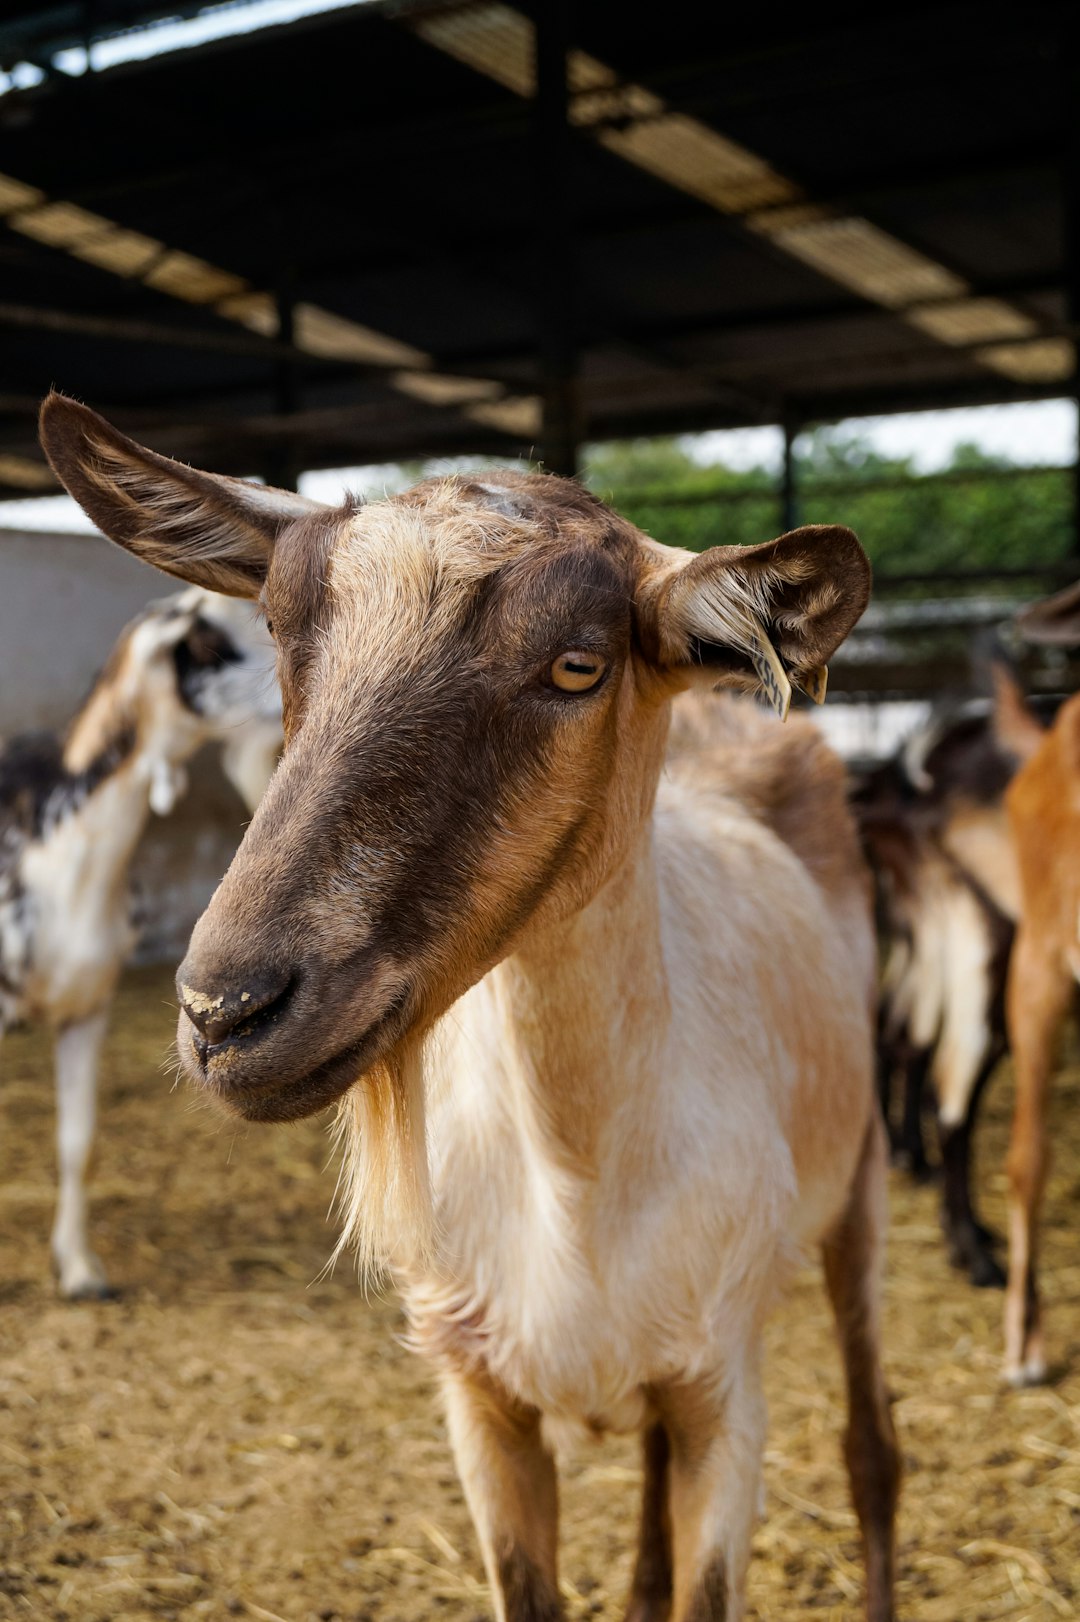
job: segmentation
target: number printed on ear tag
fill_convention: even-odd
[[[817,705],[823,705],[826,696],[828,680],[828,665],[821,665],[808,671],[800,677],[798,684],[802,691]]]
[[[782,721],[786,719],[791,701],[791,684],[778,654],[766,634],[762,631],[750,634],[749,643],[750,655],[754,668],[770,706]]]

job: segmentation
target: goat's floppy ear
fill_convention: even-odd
[[[755,547],[715,547],[665,574],[643,614],[647,642],[658,665],[692,676],[696,669],[713,684],[762,690],[780,716],[786,715],[794,684],[819,703],[824,700],[828,660],[864,612],[870,593],[870,563],[852,531],[838,526],[807,526]]]
[[[1047,598],[1038,601],[1017,614],[1015,624],[1025,640],[1037,644],[1074,647],[1080,644],[1080,583],[1076,583]]]
[[[192,469],[135,443],[90,409],[54,392],[42,404],[39,427],[41,443],[58,478],[95,524],[113,541],[170,575],[228,595],[256,598],[264,581],[276,536],[290,523],[320,509],[318,505],[297,494]]]

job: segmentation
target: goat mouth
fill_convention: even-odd
[[[275,1018],[260,1019],[258,1014],[222,1043],[209,1046],[192,1034],[188,1039],[194,1058],[197,1084],[211,1092],[232,1111],[247,1121],[269,1123],[293,1121],[315,1114],[338,1100],[408,1029],[411,1019],[412,988],[403,988],[362,1034],[312,1069],[290,1074],[288,1060],[283,1057],[279,1072],[257,1080],[244,1075],[248,1045],[257,1039],[261,1031],[279,1023]]]

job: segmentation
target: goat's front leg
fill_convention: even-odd
[[[753,1530],[759,1511],[766,1416],[756,1349],[748,1353],[737,1373],[729,1369],[721,1380],[665,1386],[654,1393],[668,1439],[667,1477],[672,1561],[671,1622],[738,1622],[743,1614],[745,1580]]]
[[[669,1487],[670,1442],[664,1423],[656,1420],[643,1436],[643,1487],[638,1549],[628,1606],[623,1622],[668,1622],[672,1598],[672,1567]]]
[[[1006,1277],[993,1253],[993,1236],[977,1218],[971,1191],[971,1147],[981,1096],[1004,1051],[1004,1042],[992,1042],[972,1082],[956,1100],[942,1096],[939,1114],[939,1135],[943,1172],[942,1220],[951,1264],[968,1269],[972,1283],[977,1287],[1003,1287]]]
[[[1005,1377],[1013,1385],[1036,1383],[1047,1376],[1037,1275],[1038,1222],[1049,1160],[1046,1113],[1060,1030],[1073,995],[1074,982],[1067,965],[1044,943],[1031,923],[1022,922],[1017,932],[1007,986],[1007,1018],[1014,1061],[1016,1097],[1007,1164],[1009,1183],[1009,1258],[1005,1318]]]
[[[489,1379],[449,1374],[444,1380],[449,1429],[457,1466],[477,1532],[492,1593],[497,1622],[557,1622],[563,1613],[557,1586],[557,1484],[554,1460],[542,1440],[540,1411],[519,1403]]]
[[[897,1158],[905,1162],[913,1180],[919,1184],[932,1180],[933,1171],[927,1157],[923,1121],[923,1110],[930,1070],[931,1056],[929,1049],[912,1050],[907,1055],[903,1072],[904,1079],[902,1124],[896,1144]]]
[[[845,1211],[822,1245],[826,1282],[835,1318],[846,1380],[848,1417],[844,1448],[853,1502],[862,1536],[866,1574],[866,1615],[869,1622],[892,1622],[894,1615],[895,1520],[900,1487],[901,1463],[881,1361],[879,1320],[882,1264],[887,1219],[885,1133],[876,1114],[869,1124]]]
[[[100,1297],[109,1293],[103,1266],[89,1249],[85,1179],[94,1134],[98,1064],[107,1021],[107,1011],[63,1027],[57,1034],[55,1054],[59,1191],[51,1244],[61,1295],[71,1299]]]

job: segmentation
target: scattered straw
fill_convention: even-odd
[[[476,1541],[453,1468],[434,1386],[421,1362],[401,1348],[402,1315],[392,1297],[365,1302],[347,1270],[314,1284],[332,1243],[322,1125],[222,1132],[213,1114],[192,1110],[156,1071],[172,1022],[159,1003],[168,975],[137,973],[124,983],[103,1070],[102,1127],[93,1201],[94,1241],[124,1295],[118,1302],[69,1308],[56,1301],[49,1279],[48,1236],[54,1192],[51,1052],[42,1036],[15,1034],[4,1043],[0,1114],[0,1614],[69,1622],[226,1622],[233,1616],[263,1622],[472,1622],[491,1613]],[[1057,1622],[1080,1615],[1080,1074],[1074,1064],[1057,1086],[1051,1128],[1055,1157],[1045,1203],[1043,1266],[1050,1357],[1061,1371],[1049,1388],[1009,1393],[1000,1384],[1001,1295],[976,1291],[948,1268],[937,1228],[937,1191],[894,1179],[885,1325],[887,1369],[907,1472],[899,1531],[899,1615],[923,1622]],[[861,1555],[841,1461],[842,1385],[821,1281],[812,1270],[799,1278],[768,1332],[767,1516],[755,1533],[747,1615],[751,1622],[851,1622],[861,1608]],[[561,1585],[569,1622],[621,1620],[633,1562],[640,1476],[636,1442],[626,1438],[588,1447],[562,1468]],[[1003,1229],[1008,1075],[993,1084],[979,1150],[985,1219]]]

